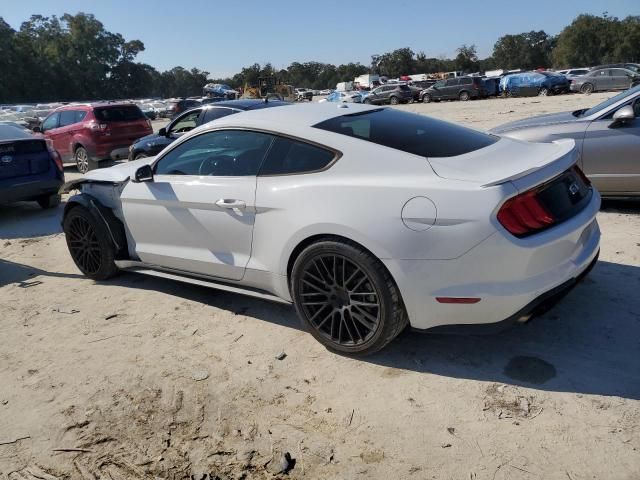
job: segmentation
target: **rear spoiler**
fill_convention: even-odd
[[[526,179],[531,180],[535,183],[542,183],[555,177],[561,172],[566,170],[573,166],[578,161],[579,153],[575,146],[575,141],[572,139],[560,139],[552,142],[550,142],[564,148],[565,152],[559,156],[556,160],[541,167],[534,167],[510,176],[482,185],[484,187],[490,187],[500,185],[509,182],[514,182],[518,189],[518,180],[531,176],[533,177]]]

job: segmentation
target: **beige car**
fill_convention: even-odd
[[[589,109],[538,116],[506,124],[493,129],[490,133],[533,142],[549,142],[563,138],[573,138],[581,153],[580,166],[604,197],[640,197],[640,86],[636,86],[617,95]]]

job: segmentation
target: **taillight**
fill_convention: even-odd
[[[148,127],[151,128],[152,128],[152,124],[150,119],[147,118],[146,121]]]
[[[53,159],[56,166],[60,172],[63,172],[63,164],[60,156],[58,152],[53,148],[53,144],[51,140],[47,138],[46,142],[48,151]]]
[[[510,199],[502,205],[497,215],[498,220],[504,228],[512,234],[518,237],[523,237],[547,228],[557,222],[556,218],[545,208],[537,197],[537,190],[532,190],[516,196]]]
[[[104,123],[99,123],[94,121],[90,121],[87,126],[92,130],[97,131],[106,131],[108,128],[108,124]]]

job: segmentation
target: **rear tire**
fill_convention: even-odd
[[[110,234],[104,225],[95,218],[88,209],[79,205],[71,208],[65,216],[63,222],[63,228],[68,248],[72,258],[80,271],[86,276],[95,280],[105,280],[115,275],[118,270],[115,264],[115,249],[110,240]]]
[[[582,85],[580,89],[580,92],[584,94],[589,95],[594,92],[594,88],[593,84],[589,83],[586,83]]]
[[[369,104],[367,105],[371,104],[371,100],[367,98],[365,98],[363,103],[365,104]]]
[[[45,209],[49,209],[57,207],[61,201],[61,194],[53,194],[37,198],[37,202],[41,208]]]
[[[427,94],[425,94],[422,99],[422,102],[425,103],[430,103],[432,99],[431,100],[431,95]]]
[[[459,100],[462,101],[467,101],[470,99],[470,95],[469,92],[464,91],[459,93]]]
[[[538,96],[549,96],[550,94],[550,90],[545,87],[543,87],[539,89]]]
[[[326,240],[307,246],[297,258],[292,269],[290,284],[295,307],[299,317],[314,337],[328,349],[342,353],[364,355],[371,354],[381,349],[394,339],[407,326],[408,321],[398,288],[390,275],[378,259],[354,244],[330,240]]]
[[[398,97],[394,96],[393,96],[391,97],[390,98],[390,104],[393,105],[397,105],[399,104],[399,100]]]

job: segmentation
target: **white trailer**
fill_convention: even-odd
[[[355,86],[359,86],[363,88],[372,88],[375,86],[374,82],[380,83],[380,76],[375,74],[366,74],[358,76],[354,79],[353,83]]]
[[[341,82],[337,84],[336,89],[338,91],[351,91],[354,89],[353,86],[353,82],[349,81],[350,82]]]

